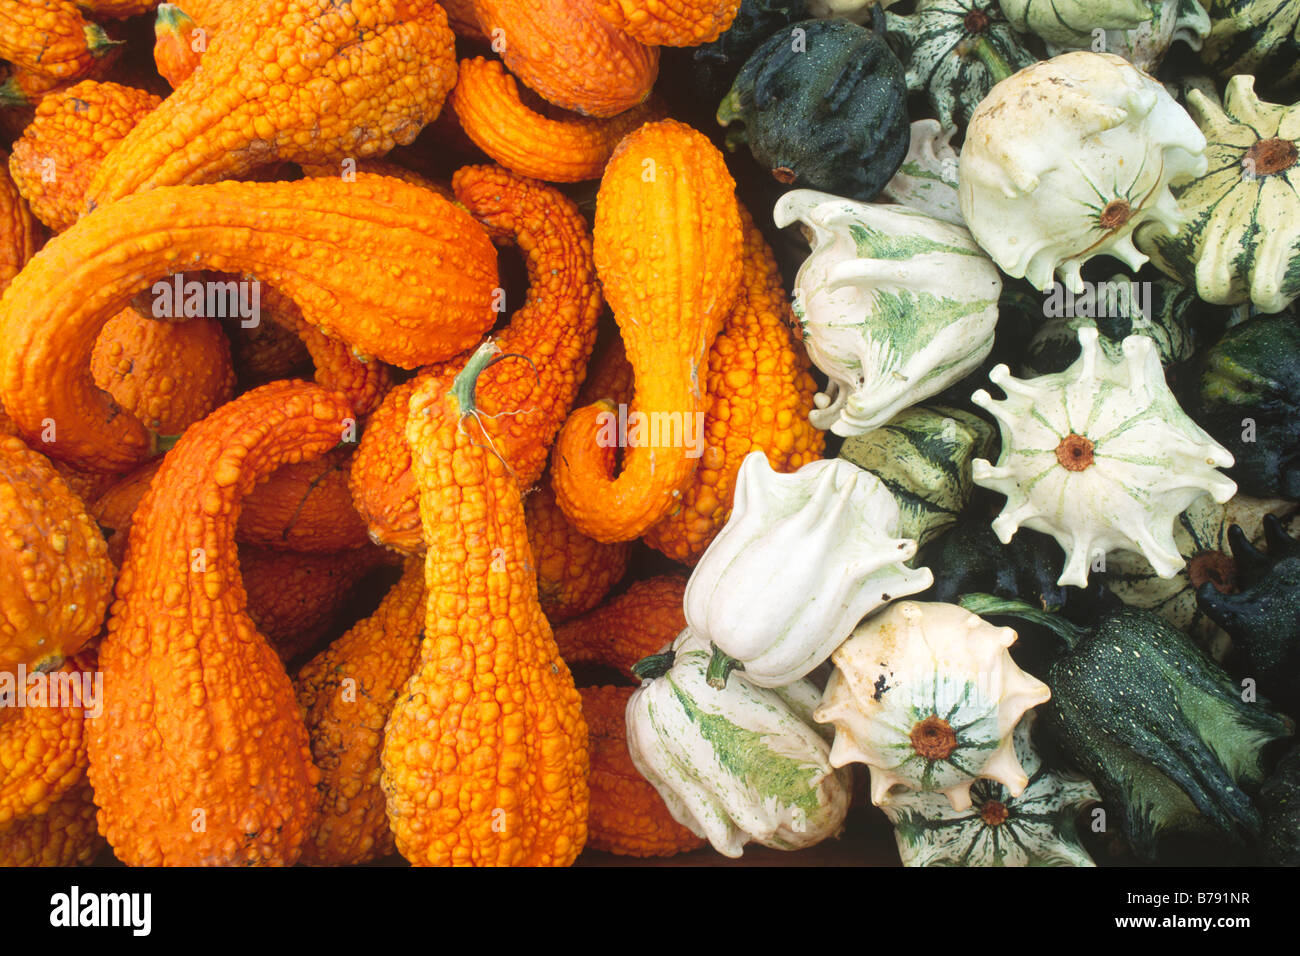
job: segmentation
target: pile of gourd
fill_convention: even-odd
[[[0,864],[74,865],[112,854],[129,865],[354,865],[398,853],[416,865],[569,865],[587,848],[630,856],[808,848],[856,826],[891,825],[904,865],[1092,865],[1098,851],[1152,861],[1300,862],[1300,325],[1300,0],[905,0],[882,7],[849,0],[270,0],[255,7],[235,0],[0,0],[0,116],[9,146],[0,215]],[[257,292],[255,314],[212,314],[214,288]],[[54,678],[103,680],[97,699],[54,700]]]

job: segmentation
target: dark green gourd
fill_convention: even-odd
[[[1094,628],[1084,629],[1021,602],[1001,600],[985,593],[963,596],[960,604],[980,616],[1005,616],[1050,627],[1065,646],[1041,676],[1051,689],[1052,699],[1038,709],[1043,731],[1055,747],[1093,781],[1137,855],[1153,859],[1160,838],[1177,833],[1206,833],[1243,846],[1258,837],[1263,822],[1247,794],[1264,780],[1263,750],[1269,743],[1294,733],[1294,722],[1274,710],[1263,698],[1246,702],[1239,685],[1177,629],[1152,612],[1129,608],[1103,612]]]
[[[743,0],[731,25],[717,40],[691,49],[690,73],[694,81],[696,97],[707,97],[710,107],[726,93],[746,60],[769,37],[806,17],[806,0]]]
[[[749,57],[716,114],[724,127],[740,120],[745,128],[728,132],[728,147],[747,142],[756,160],[780,183],[793,187],[810,188],[864,201],[874,198],[899,168],[907,152],[910,134],[905,71],[881,34],[842,19],[802,21],[771,36]]]
[[[1275,865],[1300,866],[1300,746],[1292,748],[1261,787],[1257,802],[1264,819],[1263,834],[1260,842],[1265,857]]]

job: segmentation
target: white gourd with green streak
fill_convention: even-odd
[[[911,570],[904,563],[916,554],[917,542],[898,536],[899,508],[889,490],[873,475],[840,458],[814,461],[789,474],[774,471],[761,451],[746,456],[738,473],[732,515],[698,561],[685,589],[684,608],[687,625],[718,647],[715,678],[724,682],[731,667],[740,666],[751,684],[777,688],[802,678],[825,661],[864,616],[894,598],[925,590],[934,580],[927,569]]]
[[[1079,839],[1076,817],[1085,806],[1101,801],[1096,788],[1087,779],[1071,779],[1048,770],[1032,746],[1030,731],[1035,713],[1029,712],[1014,731],[1015,755],[1028,776],[1028,783],[1018,796],[1012,796],[1000,783],[981,779],[971,786],[972,807],[955,811],[943,796],[921,791],[902,792],[882,808],[893,824],[897,846],[904,866],[999,867],[1049,866],[1090,867],[1096,866]]]
[[[953,127],[965,120],[996,83],[1037,60],[1008,23],[995,0],[919,0],[911,15],[885,14],[886,31],[906,68],[906,80],[910,92],[926,92],[942,126]]]
[[[805,225],[813,249],[796,276],[793,307],[803,329],[805,346],[811,360],[830,379],[826,393],[818,393],[810,419],[814,425],[842,436],[858,435],[884,424],[898,412],[937,393],[973,370],[992,349],[1001,281],[996,268],[965,229],[900,205],[867,204],[810,190],[794,190],[777,202],[774,219],[781,228],[798,221]]]
[[[1198,294],[1211,303],[1236,304],[1248,302],[1268,313],[1281,311],[1300,294],[1300,105],[1284,106],[1261,102],[1253,91],[1254,77],[1242,75],[1229,81],[1223,107],[1194,89],[1188,95],[1189,109],[1208,141],[1209,172],[1189,183],[1173,190],[1187,221],[1173,236],[1141,230],[1138,242],[1160,268],[1180,281],[1195,285]]]
[[[709,642],[688,628],[673,642],[671,667],[642,683],[629,700],[626,713],[628,751],[639,773],[656,788],[675,819],[727,857],[738,858],[749,841],[777,849],[798,850],[840,833],[850,802],[850,775],[829,765],[829,745],[819,732],[804,722],[778,692],[757,687],[735,674],[721,690],[709,685],[706,674],[711,654]],[[804,701],[817,691],[786,692]]]
[[[1185,219],[1168,186],[1206,172],[1205,139],[1192,120],[1159,83],[1117,55],[1073,51],[1033,65],[996,85],[972,115],[959,161],[959,194],[963,217],[972,235],[1004,272],[1047,292],[1057,273],[1072,292],[1082,291],[1081,265],[1099,254],[1111,255],[1135,270],[1148,260],[1132,243],[1132,231],[1145,221],[1173,232]]]
[[[1213,25],[1202,50],[1202,62],[1223,80],[1239,74],[1251,74],[1259,77],[1261,81],[1279,89],[1292,89],[1300,82],[1300,0],[1206,0]]]
[[[877,476],[898,503],[900,514],[899,537],[915,539],[920,547],[952,525],[969,502],[973,488],[970,463],[973,458],[988,456],[994,445],[996,431],[983,418],[961,409],[936,404],[915,406],[900,413],[880,428],[845,440],[838,456]]]
[[[1200,50],[1204,39],[1210,33],[1211,21],[1205,7],[1197,0],[1148,0],[1152,18],[1131,29],[1094,30],[1085,42],[1062,44],[1048,43],[1048,50],[1053,55],[1075,49],[1087,49],[1119,55],[1146,72],[1154,74],[1172,44],[1181,41],[1194,50]]]
[[[1087,47],[1092,41],[1094,30],[1130,30],[1152,17],[1150,6],[1142,0],[1000,0],[1001,9],[1007,20],[1021,33],[1033,33],[1050,43],[1073,48]]]
[[[996,366],[988,377],[1008,395],[1000,402],[981,389],[971,399],[996,417],[1002,433],[1001,455],[996,466],[978,458],[971,464],[975,483],[1006,496],[1006,505],[992,526],[999,539],[1007,544],[1020,526],[1053,535],[1067,554],[1059,584],[1086,587],[1090,565],[1109,551],[1138,551],[1162,577],[1173,577],[1185,564],[1173,537],[1174,519],[1204,492],[1222,504],[1235,494],[1235,483],[1215,469],[1233,466],[1233,456],[1183,412],[1166,383],[1153,340],[1136,334],[1123,340],[1121,360],[1112,361],[1099,349],[1097,329],[1079,329],[1080,358],[1065,371],[1028,380],[1014,379],[1005,365]]]
[[[909,149],[899,170],[881,192],[890,202],[908,207],[940,220],[964,227],[957,190],[958,180],[958,153],[948,144],[956,129],[942,127],[937,120],[926,118],[911,122]]]
[[[1027,710],[1050,699],[1049,687],[1016,666],[1007,649],[1018,637],[1013,629],[995,627],[958,605],[901,601],[866,620],[832,656],[835,666],[815,717],[819,722],[835,724],[836,734],[829,761],[838,768],[858,761],[869,766],[871,802],[882,806],[892,802],[896,788],[942,793],[956,811],[971,806],[970,787],[980,777],[999,781],[1015,794],[1022,792],[1028,778],[1015,756],[1012,732]]]
[[[1105,580],[1109,589],[1127,605],[1152,610],[1196,641],[1217,659],[1222,661],[1230,647],[1230,639],[1198,606],[1195,594],[1197,588],[1208,581],[1221,591],[1236,591],[1236,570],[1228,541],[1228,528],[1238,524],[1250,542],[1259,546],[1263,540],[1263,520],[1266,513],[1282,517],[1295,513],[1297,504],[1280,499],[1261,499],[1238,494],[1225,504],[1217,503],[1207,495],[1202,495],[1178,517],[1174,532],[1174,541],[1186,564],[1173,578],[1161,578],[1141,555],[1119,552],[1107,558]]]

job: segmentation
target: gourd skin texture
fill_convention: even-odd
[[[10,175],[7,163],[0,162],[0,290],[5,289],[36,252],[39,239],[39,227],[28,206]]]
[[[256,166],[275,161],[316,162],[375,156],[414,139],[423,125],[435,119],[455,78],[454,40],[443,11],[433,0],[358,0],[341,6],[324,0],[292,0],[281,9],[254,9],[235,27],[220,30],[203,56],[203,65],[111,151],[93,178],[86,194],[92,208],[156,187],[207,182],[244,173]]]
[[[464,398],[451,394],[452,376],[433,378],[413,395],[407,429],[420,496],[421,519],[427,546],[425,577],[428,598],[419,665],[400,695],[386,726],[382,761],[388,816],[400,854],[416,865],[570,865],[586,841],[588,745],[579,696],[538,603],[520,497],[515,478],[489,449],[489,439],[471,410],[474,376],[487,350],[480,350],[456,383]]]
[[[629,699],[635,691],[634,687],[604,686],[581,688],[583,713],[589,729],[591,802],[588,818],[588,846],[593,849],[634,857],[665,857],[702,847],[706,842],[675,820],[655,788],[640,775],[628,752],[625,713]]]
[[[18,187],[31,206],[33,214],[56,233],[65,230],[79,218],[85,206],[85,193],[93,175],[113,147],[163,101],[157,95],[115,83],[85,80],[60,93],[44,96],[37,105],[35,118],[14,144],[8,166]]]
[[[90,777],[100,809],[99,824],[118,858],[131,865],[290,865],[297,860],[319,808],[319,772],[312,762],[308,735],[289,680],[277,656],[249,619],[233,539],[241,501],[259,480],[281,464],[316,457],[337,444],[353,412],[338,395],[304,382],[277,382],[244,394],[189,430],[169,453],[137,513],[99,661],[104,677],[104,710],[89,730]]]
[[[0,438],[0,570],[0,674],[13,671],[20,663],[30,670],[46,668],[77,652],[98,633],[107,608],[114,575],[103,536],[79,499],[56,472],[48,460],[14,437]]]
[[[663,118],[664,111],[660,103],[650,99],[606,120],[577,115],[551,116],[534,111],[521,98],[517,82],[498,62],[479,57],[461,60],[458,80],[450,102],[466,135],[493,159],[518,174],[550,182],[575,182],[598,178],[619,140],[646,122]]]
[[[1001,10],[1018,32],[1033,33],[1052,43],[1086,48],[1092,40],[1092,29],[1131,29],[1152,18],[1150,7],[1141,0],[998,0]]]
[[[600,607],[555,629],[555,640],[564,659],[570,663],[599,663],[615,668],[630,676],[634,665],[643,658],[660,652],[676,638],[686,626],[683,603],[687,579],[684,575],[662,575],[633,583],[626,592]]]
[[[356,350],[407,367],[447,358],[472,345],[493,320],[492,295],[497,285],[496,256],[489,239],[467,214],[431,192],[388,178],[359,175],[355,182],[321,179],[276,183],[228,183],[157,190],[116,202],[85,218],[46,245],[0,299],[0,333],[8,345],[0,359],[0,400],[26,436],[39,436],[48,417],[56,422],[58,441],[49,445],[51,456],[101,471],[124,471],[150,454],[147,431],[94,386],[88,365],[96,334],[139,288],[180,269],[251,273],[294,299],[308,322],[351,343]]]
[[[347,483],[349,448],[345,445],[310,461],[292,462],[279,467],[254,490],[240,516],[235,536],[242,542],[283,549],[321,553],[361,547],[367,543],[364,525],[352,505]]]
[[[22,68],[44,76],[59,78],[75,77],[88,71],[96,58],[102,55],[110,46],[110,40],[100,27],[83,19],[76,6],[66,0],[1,0],[0,5],[0,57]]]
[[[217,319],[197,318],[177,322],[148,318],[128,307],[107,322],[97,338],[91,355],[91,373],[97,386],[110,394],[116,403],[139,419],[146,429],[160,436],[177,435],[233,397],[235,376],[226,335]]]
[[[527,86],[556,106],[598,118],[612,117],[645,101],[658,75],[659,49],[644,45],[609,24],[596,13],[592,0],[473,0],[481,31],[504,45],[500,53],[507,69]]]
[[[608,0],[595,0],[595,9],[606,21],[646,45],[692,47],[716,40],[732,23],[740,6],[739,0]]]
[[[63,867],[92,864],[106,842],[98,835],[92,788],[83,776],[81,783],[67,791],[44,814],[24,818],[6,827],[0,827],[0,867],[36,866],[41,867]]]
[[[361,621],[300,669],[295,685],[312,741],[313,759],[321,771],[322,812],[304,851],[303,862],[318,865],[356,864],[391,854],[396,849],[386,816],[385,796],[380,784],[380,757],[385,725],[396,699],[416,666],[424,629],[426,595],[423,559],[411,558],[406,563],[401,579],[387,594],[374,614]]]
[[[534,556],[539,600],[547,619],[553,624],[585,612],[596,606],[623,576],[627,566],[630,544],[626,542],[608,544],[591,539],[573,527],[558,506],[549,483],[544,480],[525,498],[524,507],[530,547]]]
[[[672,119],[645,125],[620,142],[605,171],[597,198],[594,244],[596,268],[635,373],[635,398],[628,416],[675,417],[683,440],[689,427],[695,432],[707,409],[707,354],[735,303],[741,282],[743,237],[734,183],[720,154],[702,134]],[[553,482],[560,506],[578,529],[597,540],[612,542],[636,538],[673,508],[700,461],[688,447],[673,447],[671,430],[654,445],[654,431],[639,438],[629,425],[622,471],[614,477],[617,410],[600,401],[575,411],[566,422],[557,444]]]
[[[1239,74],[1252,74],[1279,96],[1293,95],[1300,80],[1300,4],[1293,0],[1206,0],[1212,26],[1202,52],[1202,60],[1221,81]]]
[[[934,119],[925,118],[913,121],[910,126],[908,151],[898,171],[882,190],[881,195],[885,200],[914,209],[934,218],[956,225],[964,226],[957,190],[958,154],[949,143],[956,128],[945,129]]]
[[[704,420],[705,447],[697,470],[681,490],[680,505],[643,534],[645,542],[674,560],[689,564],[697,560],[729,518],[740,464],[752,450],[764,453],[774,470],[790,473],[821,457],[825,447],[825,434],[808,421],[818,389],[804,348],[792,338],[793,316],[775,257],[746,209],[740,205],[744,241],[741,288],[735,306],[710,349],[707,385],[708,407]]]
[[[42,704],[25,698],[23,706],[17,706],[17,696],[30,693],[25,681],[19,682],[4,674],[5,697],[16,704],[0,709],[0,842],[8,828],[51,811],[59,801],[84,781],[87,763],[85,705],[92,703],[80,697],[82,685],[75,660],[69,660],[47,675],[46,696]]]
[[[155,23],[155,42],[153,50],[154,61],[158,72],[173,89],[179,86],[197,67],[206,48],[207,37],[204,31],[202,40],[196,44],[198,30],[202,30],[189,14],[175,4],[161,3],[158,7]],[[194,49],[197,44],[203,46],[202,51]]]

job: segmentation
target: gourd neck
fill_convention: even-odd
[[[961,596],[958,603],[967,610],[982,617],[992,615],[1012,617],[1045,627],[1061,639],[1068,649],[1073,650],[1086,634],[1086,630],[1056,615],[1034,607],[1022,601],[1001,598],[985,593],[969,593]]]

